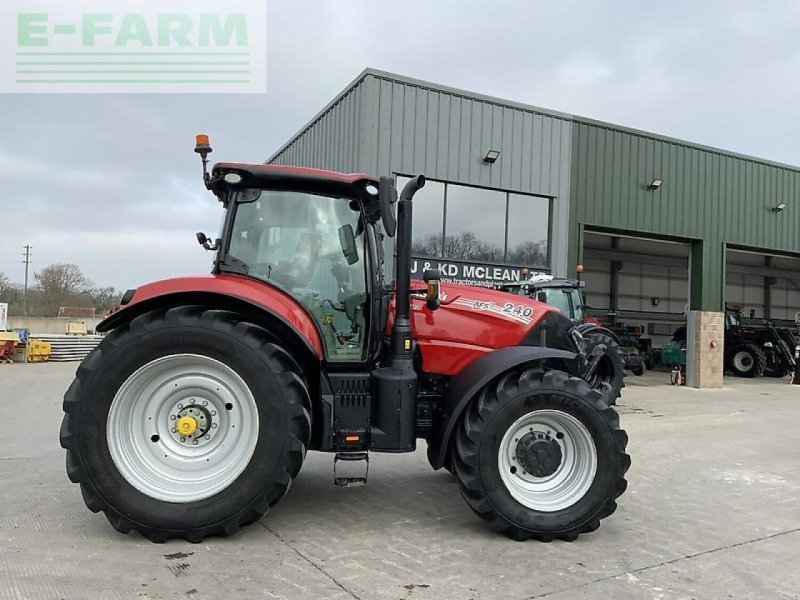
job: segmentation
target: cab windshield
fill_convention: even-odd
[[[557,308],[566,316],[577,322],[583,321],[583,309],[580,292],[576,289],[548,288],[544,288],[543,291],[547,298],[546,303]]]
[[[258,199],[237,204],[227,253],[247,265],[249,276],[263,280],[289,293],[303,305],[316,323],[324,342],[327,359],[333,361],[358,361],[363,357],[367,331],[366,322],[367,291],[366,282],[365,237],[357,204],[348,199],[298,192],[267,190],[247,190],[242,196]]]

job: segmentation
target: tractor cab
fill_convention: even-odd
[[[321,185],[319,173],[309,169],[288,169],[269,166],[222,163],[215,166],[208,183],[227,210],[215,261],[216,272],[242,275],[267,283],[294,298],[313,319],[320,333],[327,359],[333,362],[363,362],[371,345],[369,324],[380,314],[380,296],[386,280],[386,262],[382,242],[385,237],[379,222],[379,181],[362,175],[345,175]]]

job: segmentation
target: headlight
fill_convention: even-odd
[[[767,348],[772,348],[773,346],[772,342],[767,341],[762,345]]]

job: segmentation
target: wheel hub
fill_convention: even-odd
[[[501,480],[512,497],[525,507],[541,512],[554,512],[571,506],[585,495],[591,486],[597,470],[597,451],[591,434],[579,419],[561,410],[542,408],[521,416],[508,428],[500,441],[498,452],[498,467]]]
[[[562,461],[562,451],[560,445],[548,433],[540,432],[529,432],[521,438],[517,444],[515,455],[521,467],[528,473],[536,477],[548,477],[557,471]]]
[[[191,398],[176,404],[170,412],[169,418],[171,422],[170,431],[173,439],[184,445],[196,446],[205,444],[213,438],[218,429],[217,416],[217,411],[212,408],[207,401]]]
[[[119,388],[111,404],[106,425],[106,436],[110,455],[120,475],[134,487],[151,498],[174,503],[194,502],[212,496],[229,486],[244,470],[251,460],[259,438],[259,412],[253,393],[238,373],[227,365],[208,356],[191,354],[174,354],[161,357],[141,366]],[[183,417],[190,417],[182,423],[196,426],[192,433],[183,435],[177,431]]]

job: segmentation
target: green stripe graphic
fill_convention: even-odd
[[[54,66],[65,65],[69,66],[112,65],[179,65],[183,66],[190,65],[208,66],[223,65],[249,65],[249,61],[225,61],[203,62],[171,61],[61,61],[57,62],[53,61],[17,61],[17,66],[26,65],[30,66],[41,65],[49,65]]]
[[[129,56],[210,56],[249,56],[250,52],[186,52],[176,51],[172,52],[156,51],[133,51],[103,52],[99,51],[93,52],[17,52],[17,56]]]
[[[92,69],[78,70],[71,69],[69,70],[17,70],[16,74],[116,74],[137,74],[141,73],[156,74],[248,74],[249,70],[145,70],[123,70],[119,69],[113,70],[96,70]]]
[[[192,80],[139,80],[135,79],[131,80],[120,80],[102,79],[94,80],[88,79],[80,80],[38,79],[36,80],[16,80],[16,83],[115,83],[158,84],[181,84],[186,83],[197,84],[208,83],[231,84],[241,84],[250,83],[250,79],[244,80],[212,80],[208,79]]]

